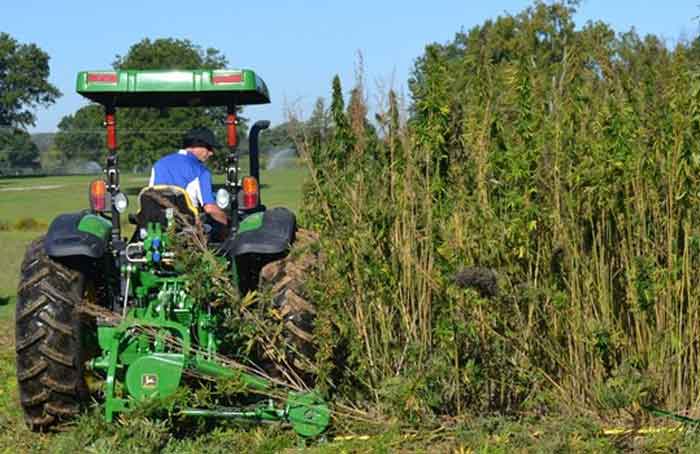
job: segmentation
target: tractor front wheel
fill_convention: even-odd
[[[21,279],[18,290],[18,299],[16,309],[16,358],[20,400],[23,408],[26,422],[32,430],[43,431],[57,423],[78,416],[82,405],[89,400],[89,392],[84,379],[84,359],[82,337],[86,325],[84,314],[79,312],[86,280],[83,273],[67,267],[47,256],[44,250],[44,237],[32,242],[28,248],[21,266]]]

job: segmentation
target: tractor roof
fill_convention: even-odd
[[[191,70],[115,70],[83,71],[78,73],[77,82],[77,92],[93,101],[103,105],[117,107],[178,107],[244,105],[270,103],[269,93],[265,82],[250,69],[222,69],[218,70],[200,69]]]

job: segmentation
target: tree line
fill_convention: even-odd
[[[36,124],[35,108],[52,105],[62,93],[48,81],[50,56],[33,44],[21,44],[4,32],[0,37],[0,169],[54,167],[78,162],[93,161],[101,164],[105,156],[104,111],[100,105],[89,104],[62,118],[58,125],[57,132],[46,145],[47,137],[33,139],[25,129]],[[183,133],[193,127],[202,126],[210,127],[224,143],[223,112],[222,108],[171,108],[163,111],[158,109],[132,109],[124,108],[117,111],[118,131],[121,163],[125,169],[144,170],[162,155],[180,147]],[[124,55],[117,55],[112,64],[113,69],[161,69],[202,68],[215,69],[227,67],[228,60],[218,49],[203,48],[185,39],[168,38],[152,40],[146,38],[131,46]],[[261,136],[262,149],[294,146],[286,123],[272,128]],[[241,148],[246,149],[247,120],[242,116],[239,126]],[[214,165],[222,166],[225,158],[221,152],[214,161]],[[36,142],[48,149],[41,154]]]

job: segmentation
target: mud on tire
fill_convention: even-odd
[[[312,385],[314,378],[313,363],[316,347],[313,333],[316,310],[313,302],[305,291],[304,286],[307,276],[319,265],[318,237],[316,233],[300,228],[296,233],[296,240],[289,255],[284,258],[265,265],[260,274],[260,287],[271,299],[271,312],[276,320],[281,323],[281,329],[274,346],[263,346],[263,368],[273,376],[279,376],[281,371],[290,372],[307,385]]]
[[[83,274],[51,259],[44,253],[44,237],[31,243],[27,250],[22,264],[16,311],[16,355],[20,402],[23,408],[26,422],[32,430],[43,431],[61,421],[76,417],[89,398],[89,392],[84,379],[84,357],[81,344],[81,332],[86,324],[85,316],[78,311],[82,301],[85,281]]]

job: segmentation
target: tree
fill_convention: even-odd
[[[61,160],[88,160],[99,161],[104,152],[105,138],[101,123],[104,112],[102,106],[91,104],[80,109],[71,115],[64,116],[58,124],[59,133],[55,136],[55,145],[61,152]]]
[[[156,159],[180,147],[183,134],[192,127],[205,126],[216,132],[220,142],[224,143],[224,133],[221,121],[225,113],[222,108],[172,108],[167,110],[135,108],[122,108],[117,111],[117,130],[121,164],[128,168],[144,170],[151,166]],[[114,69],[180,69],[203,68],[213,69],[226,67],[227,59],[217,50],[209,47],[205,50],[188,40],[168,38],[152,40],[146,38],[130,47],[124,56],[117,55],[113,64]],[[59,133],[56,139],[57,147],[67,156],[75,156],[92,159],[100,155],[92,152],[99,143],[98,150],[104,150],[104,136],[101,132],[104,112],[101,107],[93,105],[81,108],[75,114],[64,117],[59,126]],[[222,165],[224,153],[217,153],[213,162]],[[246,125],[240,124],[239,129],[242,136]],[[96,136],[92,131],[99,131]]]
[[[49,56],[34,44],[20,44],[7,33],[0,33],[0,126],[22,128],[35,125],[36,117],[32,110],[40,106],[46,107],[54,103],[56,99],[61,96],[60,91],[48,81],[49,71]]]
[[[116,69],[184,69],[199,68],[216,69],[225,67],[228,63],[226,58],[219,50],[212,48],[203,49],[199,46],[186,39],[177,39],[169,38],[152,40],[146,38],[131,46],[127,54],[123,56],[117,55],[112,65]]]
[[[306,123],[306,127],[307,133],[312,143],[317,145],[326,139],[330,128],[331,121],[328,109],[325,106],[325,101],[323,97],[319,97],[316,101],[313,110],[309,119]]]
[[[290,122],[284,122],[262,132],[259,137],[259,148],[262,153],[268,153],[272,151],[291,148],[296,149],[293,136],[292,138],[290,131],[294,125],[290,124]]]
[[[333,148],[330,158],[336,160],[341,167],[346,160],[348,152],[352,149],[354,142],[349,122],[345,110],[341,84],[339,76],[337,74],[332,81],[332,91],[331,112],[333,123]]]
[[[36,167],[39,154],[38,146],[32,142],[31,137],[26,131],[18,128],[6,128],[0,130],[0,169]]]

